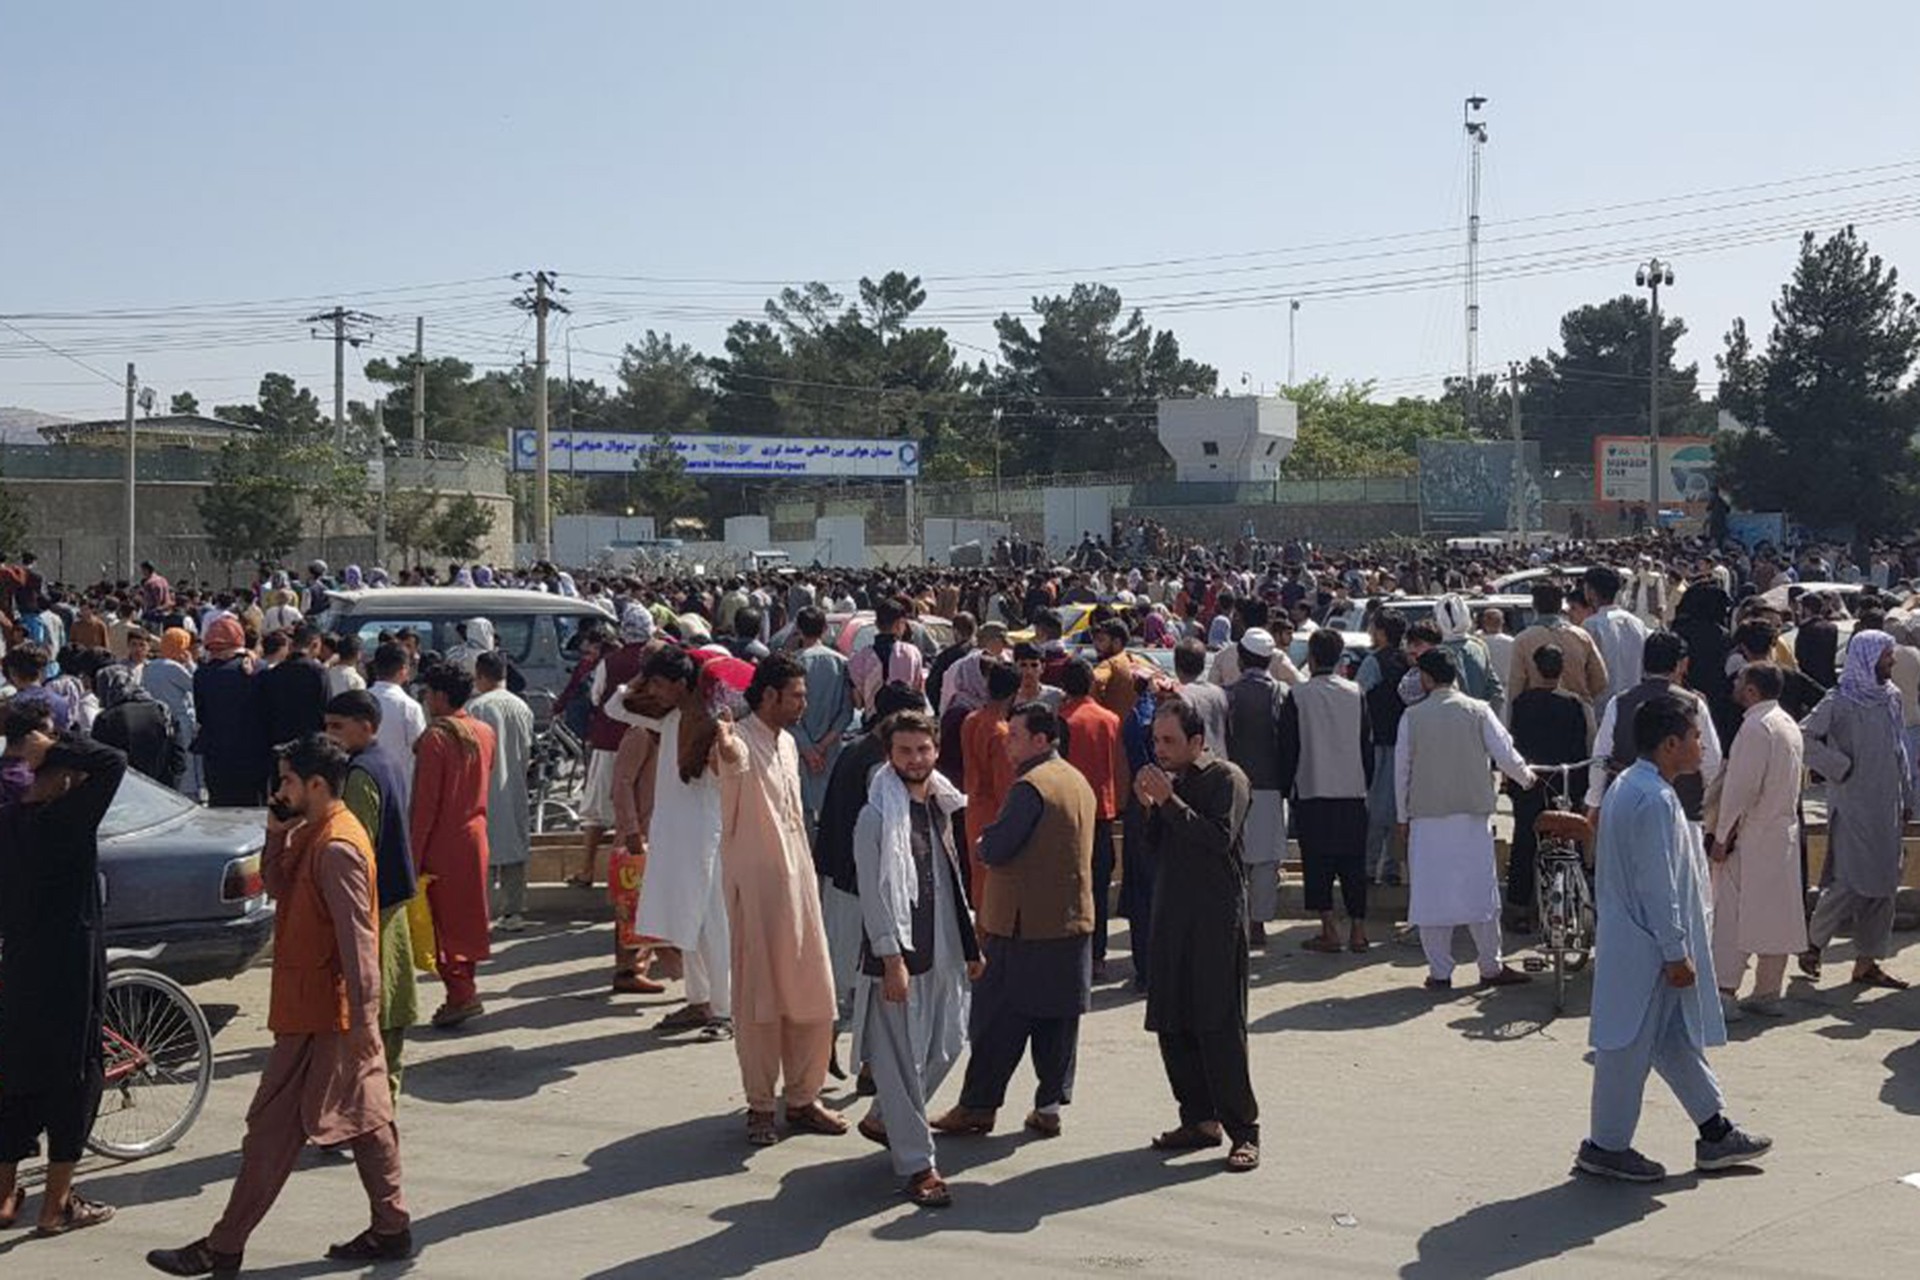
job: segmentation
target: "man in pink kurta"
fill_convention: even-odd
[[[1712,866],[1714,968],[1727,1018],[1736,1020],[1746,1013],[1778,1018],[1787,958],[1807,949],[1808,935],[1800,873],[1798,815],[1804,749],[1800,727],[1777,701],[1784,685],[1780,668],[1764,661],[1742,669],[1734,694],[1746,709],[1720,781],[1719,800],[1713,826]],[[1749,956],[1759,957],[1752,997],[1735,1002]]]
[[[434,1027],[451,1028],[484,1011],[475,982],[477,963],[490,957],[489,866],[487,803],[495,745],[493,729],[464,712],[472,691],[472,677],[460,666],[446,662],[426,673],[425,706],[432,720],[415,745],[416,765],[411,798],[410,844],[426,893],[434,925],[437,968],[445,988],[445,1002],[432,1018]]]
[[[799,720],[806,707],[806,672],[788,656],[776,655],[762,660],[746,696],[753,713],[736,729],[724,725],[714,751],[722,798],[721,872],[730,928],[735,1042],[747,1099],[749,1140],[759,1146],[775,1142],[774,1099],[784,1076],[785,1118],[790,1130],[843,1135],[848,1122],[818,1102],[831,1057],[836,997],[800,791],[798,750],[788,729]]]

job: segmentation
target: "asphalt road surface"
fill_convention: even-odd
[[[1264,1167],[1249,1176],[1223,1173],[1217,1152],[1169,1158],[1147,1151],[1146,1140],[1175,1119],[1155,1047],[1123,982],[1103,988],[1082,1033],[1078,1085],[1062,1139],[1040,1142],[1019,1130],[1032,1075],[1023,1069],[995,1135],[940,1144],[957,1204],[943,1213],[907,1207],[883,1153],[858,1138],[793,1137],[766,1151],[747,1147],[733,1047],[660,1038],[650,1028],[674,1000],[613,997],[605,991],[608,927],[551,915],[501,945],[480,976],[489,1014],[460,1032],[414,1034],[401,1119],[407,1190],[421,1252],[414,1262],[365,1274],[424,1277],[670,1278],[769,1275],[856,1277],[1162,1276],[1643,1277],[1902,1277],[1920,1274],[1920,1188],[1901,1181],[1920,1169],[1920,992],[1863,994],[1844,985],[1847,951],[1838,948],[1818,989],[1795,978],[1783,1022],[1741,1025],[1714,1059],[1737,1119],[1778,1140],[1763,1169],[1632,1188],[1568,1174],[1587,1117],[1585,979],[1567,1016],[1554,1018],[1545,985],[1436,998],[1423,990],[1418,948],[1389,942],[1363,957],[1303,954],[1306,926],[1289,926],[1255,962],[1251,1050],[1264,1127]],[[105,1279],[146,1275],[142,1253],[204,1234],[235,1175],[242,1120],[267,1044],[265,971],[238,980],[195,989],[217,1021],[218,1080],[202,1120],[175,1152],[132,1166],[89,1162],[81,1188],[121,1209],[114,1223],[61,1240],[0,1239],[0,1277]],[[365,1225],[365,1203],[351,1165],[307,1160],[248,1250],[249,1275],[281,1279],[338,1274],[320,1255]],[[1655,1081],[1638,1145],[1679,1171],[1689,1167],[1693,1129]],[[1896,957],[1890,968],[1920,978],[1920,962]],[[1122,932],[1114,970],[1127,969]]]

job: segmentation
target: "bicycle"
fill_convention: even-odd
[[[1604,764],[1598,759],[1559,765],[1533,765],[1541,785],[1550,787],[1549,808],[1538,815],[1533,826],[1538,840],[1535,857],[1535,909],[1546,957],[1528,961],[1528,969],[1552,967],[1554,975],[1555,1012],[1564,1012],[1568,974],[1580,972],[1591,959],[1595,932],[1595,901],[1582,850],[1593,845],[1594,828],[1582,814],[1572,811],[1567,794],[1572,772]],[[1559,789],[1552,789],[1548,776],[1559,774]]]
[[[87,1146],[98,1155],[129,1161],[168,1151],[190,1130],[202,1111],[213,1079],[212,1034],[204,1014],[193,999],[177,982],[155,971],[135,968],[110,971],[101,1025],[106,1083]],[[130,960],[153,961],[161,949],[142,952],[108,951],[109,965]]]

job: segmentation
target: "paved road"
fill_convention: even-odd
[[[1584,1010],[1555,1021],[1542,986],[1436,1000],[1421,990],[1417,949],[1388,945],[1361,959],[1302,954],[1303,927],[1288,928],[1255,967],[1253,1055],[1265,1126],[1266,1167],[1249,1177],[1219,1173],[1215,1154],[1166,1159],[1143,1150],[1146,1137],[1171,1122],[1165,1084],[1136,1000],[1107,988],[1083,1031],[1078,1097],[1061,1140],[1042,1143],[1014,1131],[941,1146],[958,1204],[943,1214],[916,1212],[899,1201],[885,1157],[859,1139],[794,1138],[764,1152],[745,1147],[732,1047],[664,1041],[648,1030],[667,1005],[603,993],[606,928],[554,919],[503,945],[481,981],[491,1014],[462,1034],[418,1033],[402,1115],[407,1184],[423,1252],[405,1275],[441,1279],[514,1276],[629,1280],[767,1274],[806,1276],[1226,1275],[1476,1277],[1886,1276],[1920,1275],[1920,1190],[1899,1180],[1920,1168],[1920,997],[1794,984],[1789,1021],[1740,1035],[1716,1060],[1739,1117],[1778,1138],[1778,1153],[1762,1172],[1634,1188],[1569,1178],[1569,1157],[1585,1126]],[[89,1169],[84,1189],[122,1207],[116,1223],[63,1241],[0,1241],[0,1274],[23,1279],[139,1277],[145,1249],[198,1236],[217,1213],[234,1171],[241,1120],[266,1044],[264,973],[197,990],[225,1024],[218,1038],[220,1077],[203,1120],[177,1152],[139,1165]],[[317,1257],[364,1224],[364,1203],[349,1165],[303,1166],[253,1244],[250,1275],[284,1278],[336,1274]],[[1673,1102],[1655,1089],[1641,1134],[1648,1154],[1681,1166],[1694,1135]]]

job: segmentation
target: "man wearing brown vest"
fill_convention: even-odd
[[[273,1204],[307,1143],[350,1146],[372,1208],[372,1227],[328,1252],[332,1260],[364,1265],[412,1256],[410,1219],[401,1197],[399,1148],[380,1029],[381,981],[373,851],[367,832],[339,798],[350,765],[344,750],[319,733],[282,747],[262,869],[267,889],[278,903],[268,1023],[275,1040],[248,1115],[240,1170],[223,1216],[208,1236],[180,1249],[151,1251],[146,1260],[157,1270],[176,1276],[237,1274],[246,1242]]]
[[[1059,1108],[1071,1101],[1080,1015],[1089,1008],[1094,911],[1091,868],[1097,800],[1083,775],[1056,751],[1061,735],[1058,717],[1042,703],[1025,703],[1012,711],[1006,747],[1018,774],[999,816],[983,833],[977,853],[991,870],[976,916],[985,970],[977,982],[970,1017],[971,1050],[959,1104],[931,1124],[948,1135],[990,1133],[1011,1077],[1030,1041],[1038,1083],[1034,1107],[1024,1127],[1046,1138],[1061,1133]]]

